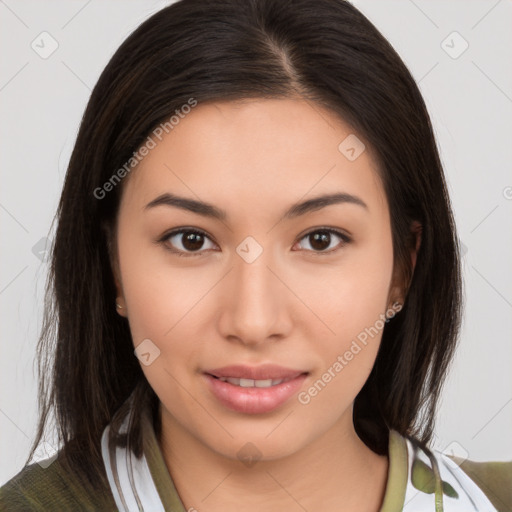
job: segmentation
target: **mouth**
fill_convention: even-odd
[[[310,372],[297,370],[274,365],[263,365],[256,367],[252,367],[241,365],[237,365],[202,372],[208,387],[212,394],[219,403],[228,409],[247,414],[259,414],[273,411],[286,403],[300,389]]]
[[[308,373],[302,370],[293,369],[273,364],[264,364],[257,366],[251,366],[240,364],[238,365],[232,365],[214,369],[206,370],[205,373],[220,379],[230,379],[246,381],[285,381],[290,380],[303,373]]]
[[[278,385],[282,383],[287,381],[292,380],[292,378],[282,379],[263,379],[259,380],[243,378],[223,377],[218,377],[211,375],[212,377],[231,384],[237,386],[245,388],[267,388]]]

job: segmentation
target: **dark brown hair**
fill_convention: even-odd
[[[442,168],[429,116],[417,85],[402,60],[373,24],[348,1],[339,0],[182,0],[162,9],[139,26],[120,46],[100,76],[85,110],[67,172],[56,217],[58,221],[47,288],[45,317],[38,348],[40,388],[40,417],[38,431],[29,459],[42,438],[53,410],[62,447],[62,462],[96,486],[104,472],[100,446],[101,432],[110,421],[119,422],[113,415],[134,390],[137,410],[148,397],[155,408],[159,401],[144,376],[134,350],[127,320],[115,313],[116,294],[110,256],[115,255],[115,225],[123,182],[99,200],[94,192],[131,158],[152,130],[192,98],[201,103],[249,98],[277,98],[298,97],[336,113],[362,137],[376,158],[390,209],[395,269],[407,292],[403,310],[385,326],[378,356],[370,376],[354,402],[354,425],[361,439],[377,453],[386,453],[390,427],[427,445],[432,437],[438,398],[457,341],[461,318],[461,279],[458,240]],[[422,224],[421,244],[414,274],[410,259],[412,221]],[[140,426],[136,417],[128,435],[134,454],[141,454]]]

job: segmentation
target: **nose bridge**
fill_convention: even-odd
[[[231,289],[233,296],[226,299],[223,310],[225,335],[235,336],[245,343],[257,343],[266,340],[270,335],[283,334],[284,326],[283,319],[287,316],[285,312],[286,300],[283,294],[283,284],[276,278],[271,249],[264,249],[254,240],[246,239],[237,248],[237,253],[234,259],[234,266],[231,276],[233,283]]]

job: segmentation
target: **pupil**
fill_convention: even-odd
[[[319,250],[323,250],[329,246],[330,238],[330,233],[324,231],[322,232],[318,232],[312,235],[313,241],[311,244],[312,247]]]
[[[188,234],[184,236],[183,246],[188,250],[193,250],[200,249],[203,243],[203,235],[202,235],[198,233],[188,233]]]

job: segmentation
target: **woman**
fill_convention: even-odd
[[[25,468],[1,489],[0,502],[9,510],[118,510],[219,511],[245,510],[398,511],[511,510],[512,463],[476,463],[430,451],[438,395],[456,346],[461,316],[461,276],[455,224],[428,113],[414,80],[390,44],[356,8],[342,0],[182,0],[151,16],[119,47],[92,92],[71,158],[60,203],[48,294],[50,301],[39,346],[42,408],[38,434],[29,461],[44,434],[51,410],[55,413],[61,446],[56,457]],[[56,357],[51,369],[45,356]]]

